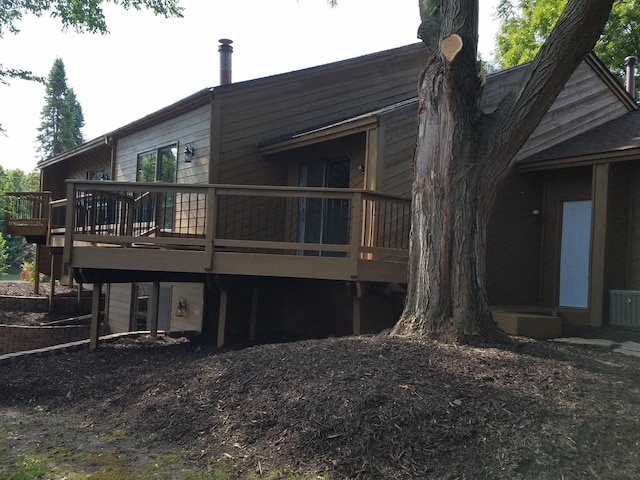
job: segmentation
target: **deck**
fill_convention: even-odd
[[[63,250],[63,264],[89,277],[94,276],[101,282],[121,281],[122,272],[127,272],[126,279],[130,281],[155,272],[167,281],[185,274],[202,275],[210,274],[283,277],[406,283],[411,200],[362,190],[264,186],[212,185],[188,185],[155,183],[103,182],[69,180],[66,200],[52,202],[48,219],[48,244]]]

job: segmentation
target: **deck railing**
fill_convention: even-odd
[[[4,194],[4,226],[6,234],[30,236],[43,236],[47,235],[49,226],[49,214],[50,192],[9,192]]]
[[[73,248],[89,245],[117,246],[123,248],[144,247],[201,250],[211,255],[213,251],[225,251],[287,255],[342,257],[357,259],[384,259],[404,261],[408,255],[410,208],[409,199],[360,190],[293,187],[218,185],[195,185],[148,183],[69,181],[65,225],[65,261],[71,260]]]

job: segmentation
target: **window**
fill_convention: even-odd
[[[176,183],[176,177],[178,150],[177,143],[154,150],[146,152],[138,155],[136,181],[141,182],[158,182]],[[164,231],[170,231],[173,227],[175,194],[171,191],[149,195],[147,201],[142,204],[138,215],[140,220],[149,223],[153,221],[157,227]]]
[[[164,182],[175,183],[176,179],[177,155],[177,144],[173,144],[159,149],[143,153],[138,155],[137,164],[137,174],[136,181],[143,182],[163,181]]]
[[[104,169],[99,169],[101,170],[92,170],[87,172],[87,179],[90,180],[100,180],[100,181],[109,179],[109,177],[107,173]]]

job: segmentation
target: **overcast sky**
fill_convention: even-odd
[[[86,140],[91,140],[207,87],[219,84],[218,38],[233,38],[233,81],[242,81],[314,66],[414,43],[419,20],[418,0],[340,0],[338,8],[329,8],[325,0],[180,0],[186,12],[183,19],[167,19],[156,17],[149,11],[124,11],[110,5],[105,6],[110,34],[104,36],[61,31],[60,23],[47,17],[25,17],[17,35],[6,34],[0,41],[0,63],[6,68],[22,68],[46,78],[56,57],[60,57],[65,64],[68,86],[74,89],[83,110],[85,121],[83,132]],[[33,170],[39,159],[35,143],[45,91],[44,85],[12,79],[10,86],[0,85],[0,123],[7,131],[5,136],[0,135],[0,165],[6,169]],[[480,0],[480,50],[487,59],[493,48],[496,26],[493,16],[497,0]]]

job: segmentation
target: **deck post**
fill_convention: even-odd
[[[224,345],[225,330],[227,310],[228,292],[227,288],[220,290],[220,302],[218,320],[217,345],[218,349]]]
[[[356,336],[361,334],[361,298],[355,294],[353,297],[353,307],[352,330],[352,335]]]
[[[361,335],[361,300],[363,297],[366,284],[360,281],[355,281],[352,285],[352,335]]]
[[[358,268],[361,244],[362,244],[362,215],[363,206],[362,195],[360,192],[356,192],[352,198],[351,210],[352,208],[351,220],[350,245],[349,252],[351,267],[351,278],[357,279],[358,275]]]
[[[36,249],[34,263],[34,294],[37,295],[39,294],[40,280],[39,276],[40,264],[40,256],[41,248],[40,244],[36,244]]]
[[[257,287],[252,287],[251,305],[250,324],[249,335],[249,339],[252,344],[255,340],[256,331],[257,315],[258,295],[258,291]]]
[[[56,269],[56,254],[52,251],[51,255],[50,286],[48,307],[49,309],[49,313],[53,313],[55,308],[55,293]],[[36,269],[35,276],[40,277],[38,272]]]
[[[155,339],[157,337],[158,325],[160,283],[158,282],[153,282],[151,290],[149,293],[149,304],[148,309],[149,319],[149,328],[151,337]]]
[[[102,287],[102,283],[93,283],[92,302],[91,316],[90,333],[90,349],[92,350],[97,348],[98,344],[99,333],[100,313],[100,304]]]

